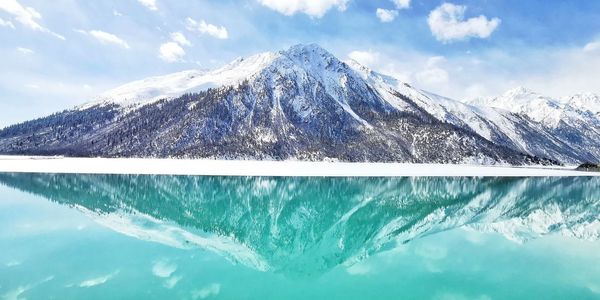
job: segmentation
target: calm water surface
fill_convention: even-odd
[[[0,173],[0,297],[7,299],[438,299],[600,299],[600,178],[298,178],[37,174]]]

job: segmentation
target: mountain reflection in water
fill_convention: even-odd
[[[551,233],[555,233],[582,239],[597,240],[600,235],[600,178],[589,177],[551,178],[473,178],[469,177],[361,178],[251,177],[234,177],[139,175],[92,175],[5,173],[0,175],[0,183],[79,209],[103,225],[127,235],[180,248],[204,248],[215,252],[234,262],[260,270],[267,270],[293,276],[308,276],[321,274],[341,264],[351,265],[371,255],[424,236],[459,227],[467,227],[478,231],[497,232],[512,240],[523,242]]]

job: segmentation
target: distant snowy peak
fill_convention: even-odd
[[[522,87],[518,87],[508,91],[499,97],[483,98],[478,98],[467,101],[470,104],[480,106],[493,107],[528,116],[535,121],[554,127],[562,120],[576,116],[586,112],[590,112],[597,115],[600,114],[600,96],[590,93],[576,94],[569,97],[558,99],[547,97]]]
[[[491,98],[480,98],[470,101],[470,104],[481,106],[493,107],[503,109],[515,113],[525,115],[537,122],[543,123],[548,125],[555,126],[560,122],[564,109],[564,105],[558,101],[548,97],[543,96],[537,93],[522,87],[518,87],[508,91],[499,97]]]
[[[566,102],[573,107],[582,110],[586,110],[590,111],[595,114],[600,114],[600,96],[596,94],[588,93],[582,93],[580,94],[576,94],[566,99]]]

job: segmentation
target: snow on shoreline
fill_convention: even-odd
[[[433,164],[383,163],[306,162],[300,161],[260,161],[238,160],[170,159],[129,158],[75,158],[20,156],[0,156],[0,172],[64,173],[93,174],[147,174],[180,175],[233,176],[288,176],[363,177],[446,176],[506,177],[577,176],[600,176],[600,173],[575,171],[572,167],[541,167],[537,166],[525,167]]]

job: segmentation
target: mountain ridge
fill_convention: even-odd
[[[287,50],[257,54],[246,59],[240,58],[221,68],[211,71],[187,71],[135,81],[102,94],[93,101],[48,117],[10,126],[0,131],[0,153],[124,157],[206,157],[232,159],[286,159],[319,160],[331,158],[346,161],[373,161],[508,164],[571,163],[600,160],[600,146],[593,140],[596,129],[585,132],[583,145],[569,140],[575,130],[574,123],[556,130],[519,113],[457,101],[417,89],[392,77],[378,73],[352,61],[343,62],[316,44],[293,46]],[[558,139],[557,130],[566,132]]]

